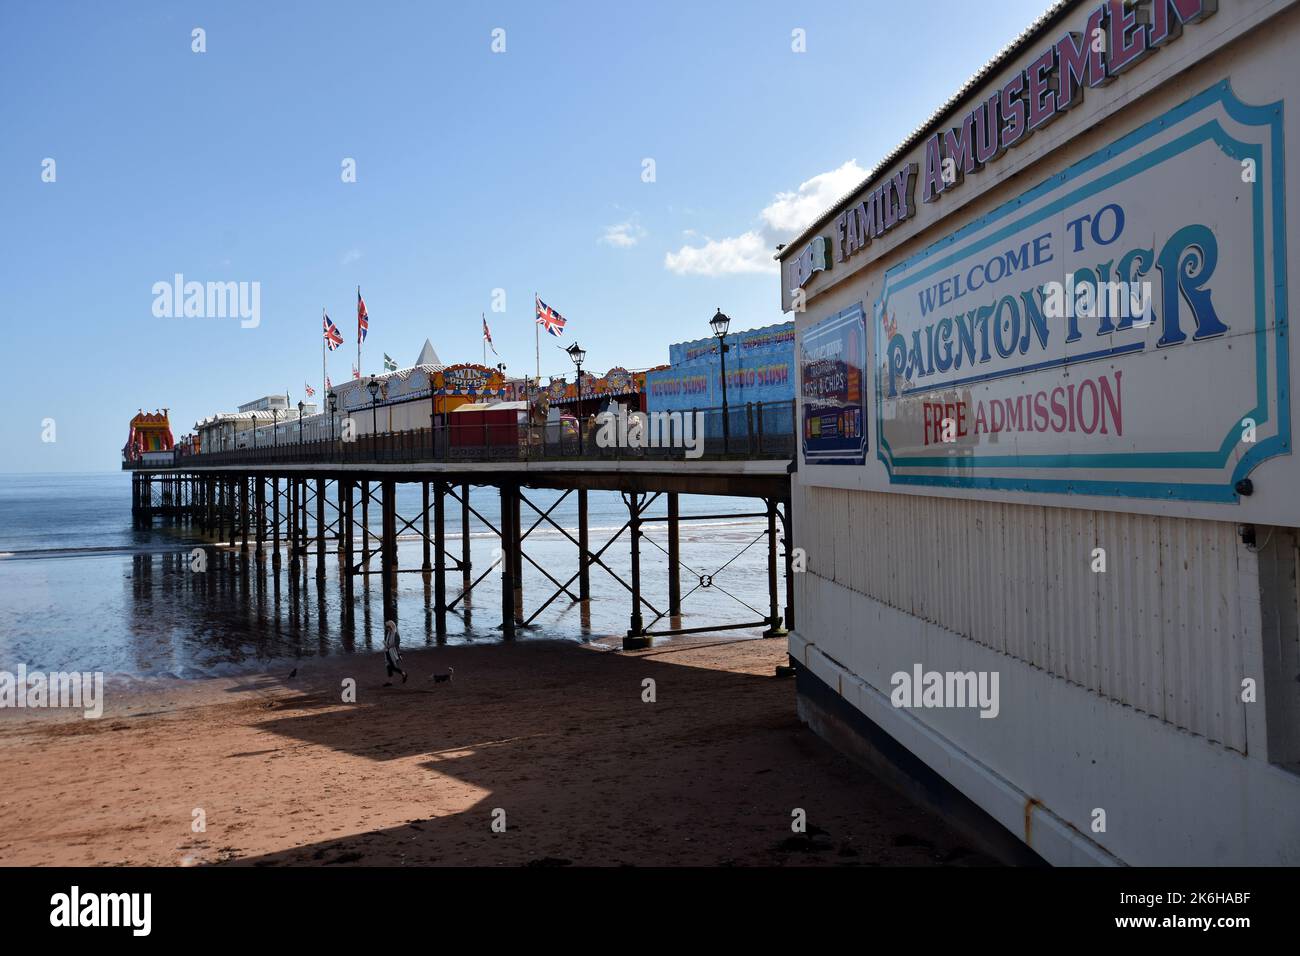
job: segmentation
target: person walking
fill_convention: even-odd
[[[401,674],[403,684],[407,681],[408,675],[401,666],[400,645],[400,637],[395,621],[389,620],[385,624],[384,646],[387,675],[390,679],[395,673]],[[391,686],[391,681],[384,685]]]

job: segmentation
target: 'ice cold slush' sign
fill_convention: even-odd
[[[1288,360],[1278,297],[1284,302],[1285,248],[1280,106],[1247,107],[1222,83],[889,270],[875,311],[874,356],[878,452],[893,483],[1215,501],[1237,501],[1236,483],[1262,461],[1290,450],[1289,406],[1285,402]]]

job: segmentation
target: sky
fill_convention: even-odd
[[[383,352],[409,367],[427,336],[445,364],[482,361],[481,312],[510,375],[535,373],[534,293],[569,320],[562,339],[542,335],[540,374],[572,374],[572,363],[557,347],[580,341],[591,372],[665,364],[670,343],[704,336],[717,307],[741,330],[783,322],[774,249],[815,219],[1049,5],[1048,0],[855,2],[799,5],[783,0],[608,2],[63,2],[0,0],[0,265],[6,310],[7,406],[0,418],[0,472],[114,471],[134,412],[167,407],[178,439],[198,418],[285,390],[294,403],[321,384],[321,311],[326,310],[346,339],[327,366],[335,384],[349,379],[356,354],[356,288],[360,285],[371,319],[362,372],[381,372]],[[235,282],[259,293],[257,318],[165,315],[154,289],[180,273],[187,282]]]

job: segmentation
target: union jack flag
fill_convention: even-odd
[[[357,316],[358,322],[358,342],[359,344],[364,342],[368,329],[368,313],[358,286]]]
[[[308,383],[304,383],[305,393],[308,398],[313,397],[315,393],[315,389]]]
[[[486,343],[492,350],[495,356],[498,354],[495,348],[489,328],[484,315],[484,316],[481,316],[483,325],[483,338]]]
[[[352,365],[352,379],[360,379],[360,373],[358,365]]]
[[[562,336],[566,321],[560,314],[536,297],[536,320],[537,324],[544,326],[547,332],[552,335],[558,337]]]
[[[330,351],[336,350],[343,343],[343,339],[339,331],[329,318],[326,313],[323,317],[323,332],[325,343]]]
[[[328,390],[332,390],[333,386],[331,380],[327,374],[325,377],[325,386]]]

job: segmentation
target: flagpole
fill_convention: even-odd
[[[485,312],[481,312],[481,320],[483,327],[481,331],[483,358],[483,364],[486,368],[486,355],[487,341],[485,317]]]
[[[534,323],[535,333],[535,375],[540,380],[540,355],[539,332],[537,320],[537,316],[535,315]],[[538,299],[537,293],[535,291],[535,313]]]
[[[362,339],[359,320],[359,315],[358,318],[358,328],[357,333],[358,345],[357,374],[359,378],[361,372],[361,353]],[[361,302],[360,288],[358,284],[357,289],[358,301]]]
[[[324,334],[322,334],[321,344],[322,346],[322,392],[323,400],[328,390],[325,387],[325,380],[327,376],[326,367],[326,346]],[[326,309],[322,308],[323,320],[327,317]]]

